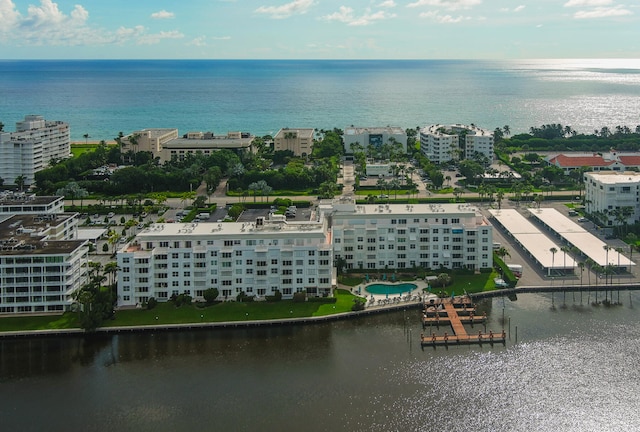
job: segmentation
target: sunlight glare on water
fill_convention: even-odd
[[[404,369],[412,371],[403,380],[417,380],[423,389],[413,396],[397,403],[393,410],[397,415],[394,421],[399,430],[401,425],[404,430],[490,431],[497,430],[520,431],[621,431],[637,430],[640,418],[635,398],[640,392],[640,374],[635,363],[628,359],[637,359],[640,353],[640,329],[619,325],[603,329],[585,338],[557,337],[548,340],[520,344],[502,351],[474,352],[412,364]]]

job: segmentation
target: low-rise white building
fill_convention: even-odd
[[[284,298],[291,298],[294,293],[304,291],[311,296],[328,295],[335,284],[331,236],[324,218],[317,222],[304,222],[288,223],[284,215],[273,215],[269,218],[258,218],[255,222],[164,224],[155,224],[139,233],[134,242],[126,245],[118,252],[117,261],[119,269],[118,302],[120,306],[130,306],[145,303],[151,296],[160,301],[166,301],[174,294],[186,292],[197,300],[202,300],[204,291],[210,288],[218,289],[220,300],[232,300],[242,291],[249,296],[265,297],[280,291]]]
[[[24,185],[33,185],[35,173],[47,167],[51,161],[70,157],[70,129],[67,123],[60,121],[46,121],[41,115],[27,115],[24,120],[16,123],[16,133],[0,132],[0,175],[6,184],[15,184],[18,177],[23,176]]]
[[[189,132],[181,137],[178,134],[178,129],[166,128],[152,128],[136,131],[122,139],[123,152],[131,151],[135,152],[142,151],[152,152],[154,158],[158,157],[161,163],[175,159],[181,160],[190,154],[200,153],[204,155],[209,155],[216,151],[226,149],[240,151],[251,151],[254,136],[246,132],[229,132],[225,135],[216,135],[212,132]]]
[[[16,215],[0,223],[0,314],[8,314],[61,312],[69,310],[73,302],[73,295],[87,280],[88,247],[86,241],[77,240],[77,214],[43,214],[39,215]]]
[[[489,222],[475,207],[464,204],[403,204],[357,205],[352,201],[344,201],[333,205],[332,211],[325,210],[331,217],[333,245],[334,254],[343,258],[348,269],[377,270],[410,269],[420,267],[427,269],[489,269],[492,265],[492,248],[493,230]]]
[[[312,128],[281,128],[274,137],[274,151],[291,151],[296,156],[301,156],[303,157],[311,155],[313,149],[314,129]]]
[[[640,221],[640,173],[629,171],[624,172],[614,171],[600,171],[598,172],[588,172],[584,174],[585,188],[585,209],[588,214],[597,215],[600,219],[604,219],[609,227],[623,223],[632,224]]]
[[[378,148],[385,144],[398,143],[403,154],[407,154],[407,132],[400,127],[355,127],[351,126],[345,128],[343,137],[346,154],[354,154],[353,146],[357,144],[365,151],[369,145]]]

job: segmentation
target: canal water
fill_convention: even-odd
[[[604,431],[637,430],[640,420],[637,397],[640,392],[640,353],[639,292],[620,292],[621,306],[587,305],[587,294],[566,294],[524,294],[515,301],[499,298],[484,301],[478,307],[489,316],[486,330],[511,330],[507,345],[420,348],[419,337],[422,330],[418,309],[352,320],[297,327],[216,330],[107,336],[89,340],[81,338],[47,338],[0,341],[0,415],[3,430],[164,431],[342,431],[522,431]]]

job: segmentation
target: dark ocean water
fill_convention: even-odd
[[[282,127],[344,128],[349,125],[373,126],[398,125],[406,128],[439,123],[473,123],[489,129],[509,125],[513,132],[526,132],[530,127],[550,123],[560,123],[589,134],[596,128],[624,125],[634,127],[640,123],[640,60],[466,61],[462,60],[378,61],[307,61],[231,60],[225,61],[123,60],[53,61],[0,61],[0,118],[9,132],[27,114],[42,114],[48,119],[68,121],[71,125],[73,139],[81,141],[87,132],[93,139],[112,139],[120,130],[126,133],[146,127],[177,127],[182,134],[188,131],[212,131],[223,134],[234,129],[261,135],[275,132]]]

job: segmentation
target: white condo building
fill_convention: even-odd
[[[24,120],[16,123],[16,133],[0,132],[0,175],[6,184],[15,184],[16,178],[23,176],[25,185],[30,185],[34,183],[34,177],[35,173],[47,167],[50,161],[70,157],[70,129],[68,124],[61,121],[46,121],[41,115],[27,115]]]
[[[400,127],[355,127],[351,126],[345,128],[343,137],[345,150],[346,154],[354,154],[352,146],[358,144],[366,151],[367,147],[371,145],[378,148],[384,144],[395,142],[399,143],[403,153],[407,153],[407,132]]]
[[[422,153],[432,162],[438,164],[460,159],[460,155],[459,138],[457,134],[453,133],[448,133],[446,127],[442,125],[434,125],[420,129],[420,148]]]
[[[36,214],[34,215],[16,215],[0,223],[0,314],[13,314],[54,312],[58,313],[69,310],[73,302],[73,295],[87,280],[88,247],[86,241],[77,240],[77,214]]]
[[[640,173],[629,171],[625,172],[615,171],[601,171],[597,172],[588,172],[584,174],[585,188],[585,209],[588,214],[600,214],[607,218],[607,225],[611,226],[621,224],[616,219],[616,211],[622,211],[626,217],[626,224],[633,224],[640,220]]]
[[[438,124],[427,127],[421,129],[420,136],[421,152],[431,161],[435,163],[445,163],[452,160],[469,159],[473,158],[476,152],[487,158],[490,163],[493,159],[494,151],[494,139],[493,132],[480,128],[474,125],[466,125],[456,124],[447,126]]]
[[[172,295],[186,292],[197,300],[203,300],[203,291],[211,287],[219,290],[219,299],[235,299],[239,293],[261,297],[272,295],[279,289],[284,298],[291,298],[294,293],[304,291],[311,296],[328,295],[335,284],[331,238],[325,219],[321,218],[319,222],[304,222],[288,223],[283,215],[273,215],[269,218],[259,218],[253,223],[181,223],[155,224],[141,232],[133,243],[126,245],[118,252],[117,261],[119,269],[118,302],[120,306],[131,306],[144,303],[152,296],[160,301],[167,301]]]
[[[464,137],[464,159],[472,159],[476,152],[488,159],[489,163],[492,162],[494,154],[494,136],[492,131],[480,128],[474,125],[451,125],[452,130],[459,135],[465,132]]]
[[[475,270],[486,269],[492,266],[492,248],[493,230],[491,224],[475,207],[464,204],[418,204],[357,205],[352,202],[334,204],[331,214],[331,219],[334,255],[345,259],[347,268],[368,270],[424,268],[429,269],[446,268],[450,269],[463,268]]]

